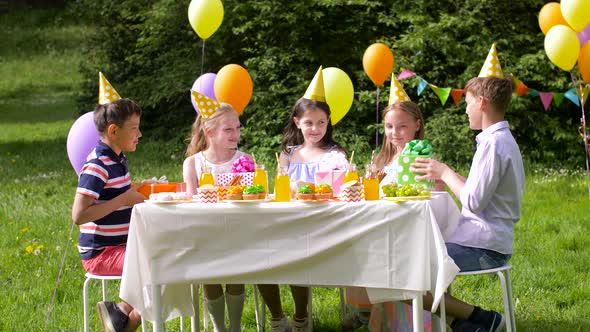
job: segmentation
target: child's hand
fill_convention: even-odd
[[[436,180],[441,179],[445,171],[449,169],[447,165],[434,159],[430,158],[416,158],[414,163],[410,167],[411,172],[424,174],[424,175],[416,177],[418,181],[431,179]]]
[[[145,196],[137,191],[138,189],[144,182],[140,183],[132,184],[130,189],[128,190],[123,194],[122,193],[124,204],[127,206],[132,206],[138,203],[145,202],[143,201],[147,198]]]

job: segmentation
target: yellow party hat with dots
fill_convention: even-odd
[[[98,103],[102,105],[108,103],[121,99],[120,95],[117,92],[108,81],[101,71],[99,73],[99,98]]]
[[[325,92],[324,87],[324,83],[322,71],[322,66],[320,66],[318,70],[308,88],[305,93],[304,98],[316,101],[326,102]]]
[[[214,115],[217,110],[219,106],[218,102],[208,97],[201,93],[191,90],[191,94],[193,99],[198,106],[200,115],[205,119],[206,119]]]
[[[399,82],[395,77],[395,76],[392,72],[391,86],[390,90],[389,105],[393,104],[397,102],[411,101],[411,100]]]
[[[480,71],[478,77],[489,77],[504,78],[503,74],[497,54],[495,42],[491,47],[485,62]]]

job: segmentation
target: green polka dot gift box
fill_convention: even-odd
[[[432,147],[428,141],[429,140],[414,140],[408,143],[407,143],[398,160],[397,179],[397,184],[419,184],[424,186],[428,189],[434,189],[434,181],[430,180],[423,180],[419,181],[415,179],[423,174],[410,172],[410,167],[416,158],[427,158],[431,156],[432,152]]]

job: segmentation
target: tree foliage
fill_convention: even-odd
[[[500,60],[505,74],[511,73],[539,91],[564,91],[571,87],[570,75],[551,65],[543,50],[543,35],[537,24],[537,14],[545,1],[476,0],[456,1],[398,0],[394,1],[352,0],[283,1],[273,0],[244,1],[225,0],[225,18],[220,28],[205,44],[204,72],[216,72],[225,64],[236,63],[246,67],[254,82],[254,94],[241,119],[245,126],[242,139],[244,149],[269,158],[277,150],[291,107],[304,92],[319,65],[338,67],[348,73],[354,84],[355,100],[349,114],[335,127],[336,139],[348,150],[366,156],[374,149],[375,113],[375,88],[362,69],[363,51],[377,40],[390,46],[395,56],[395,73],[406,67],[436,86],[460,88],[471,78],[478,74],[492,43],[496,42]],[[190,27],[187,16],[188,1],[162,0],[106,0],[102,1],[78,0],[73,8],[96,25],[96,34],[88,44],[88,57],[81,69],[87,79],[80,95],[80,111],[88,111],[96,98],[98,70],[102,70],[121,95],[135,99],[144,107],[145,115],[142,124],[149,134],[163,139],[186,136],[194,117],[188,90],[200,74],[202,43]],[[537,97],[514,97],[507,116],[525,158],[540,162],[568,161],[582,165],[583,149],[576,131],[581,113],[579,108],[566,101],[546,112]],[[418,102],[427,119],[426,132],[441,158],[454,164],[467,164],[473,154],[475,133],[468,129],[463,105],[454,106],[451,99],[443,106],[434,94],[426,91],[420,96],[416,95],[418,77],[401,81],[413,100]],[[381,88],[380,109],[386,107],[389,90],[388,86]]]

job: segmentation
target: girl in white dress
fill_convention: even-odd
[[[228,104],[221,102],[213,115],[206,117],[198,115],[193,125],[189,143],[186,153],[187,157],[183,164],[183,178],[187,186],[187,191],[194,195],[199,185],[199,181],[204,165],[214,174],[226,173],[231,172],[234,161],[246,154],[236,149],[241,135],[240,134],[241,125],[236,111]],[[222,285],[204,285],[205,301],[213,323],[215,332],[228,332],[224,321],[226,301],[228,310],[230,332],[241,332],[241,319],[244,301],[244,285],[226,285],[225,300]]]
[[[281,146],[280,165],[288,168],[288,174],[292,183],[292,188],[296,188],[296,183],[314,183],[315,171],[327,171],[346,167],[347,163],[345,151],[332,139],[332,126],[330,120],[330,108],[326,102],[308,99],[304,97],[299,99],[296,103],[286,128]],[[309,316],[307,310],[309,287],[291,286],[291,291],[295,304],[295,312],[293,316],[293,325],[291,330],[291,325],[283,312],[278,285],[257,285],[271,313],[271,332],[309,332]]]

